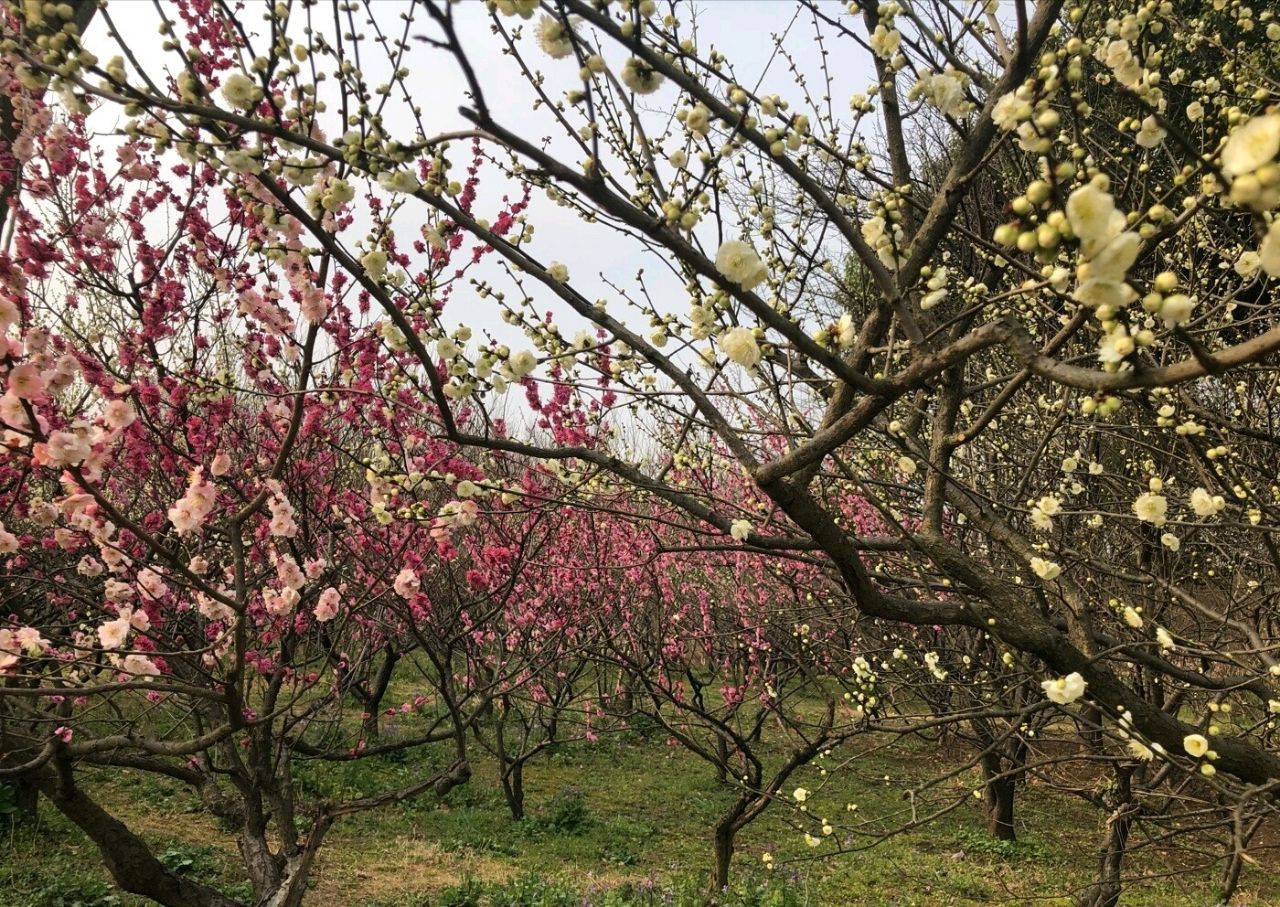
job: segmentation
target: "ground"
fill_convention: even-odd
[[[663,739],[632,734],[628,738],[567,746],[531,766],[527,783],[529,815],[521,824],[511,821],[492,771],[480,766],[475,778],[442,801],[427,797],[339,822],[325,846],[306,904],[318,907],[462,907],[473,904],[540,907],[590,903],[699,903],[709,856],[709,828],[729,796],[706,765]],[[796,817],[786,804],[778,804],[742,835],[735,867],[744,892],[734,904],[964,905],[1002,903],[1070,904],[1069,892],[1087,883],[1094,863],[1100,820],[1087,804],[1032,787],[1020,795],[1021,840],[1009,845],[986,836],[978,803],[963,802],[928,827],[894,836],[874,847],[824,859],[834,841],[812,849],[789,823]],[[134,772],[117,771],[94,778],[101,798],[157,845],[166,863],[244,896],[248,887],[237,877],[233,836],[202,814],[198,802],[178,785]],[[134,907],[132,898],[112,899],[93,847],[45,805],[39,826],[20,828],[3,843],[0,860],[0,902],[13,907]],[[915,781],[936,775],[941,749],[916,742],[909,749],[866,755],[824,777],[818,767],[807,769],[787,787],[808,786],[814,815],[836,815],[855,802],[861,814],[910,818],[910,804],[902,795]],[[1201,907],[1213,903],[1216,870],[1170,879],[1159,876],[1191,864],[1182,856],[1147,848],[1136,857],[1131,870],[1158,878],[1130,885],[1123,904]],[[425,767],[413,760],[327,765],[322,775],[305,766],[301,770],[306,792],[330,797],[356,796],[394,779],[409,780]],[[1280,904],[1280,874],[1251,865],[1235,904]],[[603,892],[621,885],[663,892],[657,901],[610,900]],[[957,796],[972,788],[975,775],[962,771],[952,782]],[[760,858],[767,851],[780,861],[770,880]],[[478,893],[489,882],[489,900]]]

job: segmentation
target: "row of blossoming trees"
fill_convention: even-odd
[[[553,744],[610,733],[646,713],[734,791],[713,833],[716,885],[726,882],[738,832],[779,798],[819,854],[857,846],[957,808],[970,794],[945,781],[973,767],[993,834],[1016,834],[1015,791],[1032,779],[1098,806],[1102,857],[1081,904],[1115,904],[1140,844],[1184,840],[1233,892],[1277,791],[1276,455],[1280,169],[1279,21],[1247,6],[1144,2],[1114,13],[1068,3],[796,5],[790,33],[823,49],[818,59],[777,44],[794,80],[790,97],[768,93],[710,44],[716,23],[677,3],[502,0],[468,9],[426,0],[405,6],[281,3],[258,12],[187,0],[155,6],[160,38],[144,48],[113,6],[27,3],[4,8],[0,316],[5,338],[0,773],[42,794],[99,845],[118,884],[166,905],[237,903],[197,880],[173,873],[93,795],[94,778],[116,767],[156,772],[191,786],[210,812],[232,823],[256,904],[298,905],[328,829],[342,816],[467,783],[476,759],[493,759],[514,817],[522,815],[524,767]],[[910,813],[838,823],[819,792],[788,785],[798,768],[871,731],[948,736],[961,767],[909,790]],[[295,763],[375,758],[397,750],[421,757],[416,782],[345,801],[306,801],[296,784]],[[581,251],[605,239],[654,267],[601,299],[591,258],[549,261],[533,229],[550,212],[580,217]],[[437,128],[434,72],[456,68],[467,129]],[[527,94],[537,126],[490,102],[513,78]],[[837,110],[832,92],[866,74],[872,82]]]

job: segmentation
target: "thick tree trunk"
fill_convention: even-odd
[[[1127,842],[1134,813],[1136,809],[1131,782],[1133,767],[1120,765],[1115,770],[1116,783],[1113,795],[1115,807],[1107,821],[1105,841],[1099,852],[1099,863],[1097,876],[1094,882],[1077,901],[1078,907],[1117,907],[1123,890],[1122,876],[1123,862],[1127,852]]]
[[[719,824],[716,828],[714,834],[714,864],[712,878],[712,886],[714,891],[719,892],[726,888],[729,882],[731,864],[734,852],[734,839],[735,835],[732,825]]]
[[[728,885],[736,835],[749,819],[743,819],[752,803],[752,799],[748,795],[744,794],[739,796],[720,818],[713,830],[713,868],[711,879],[713,892],[720,892]]]
[[[117,885],[125,891],[148,898],[167,907],[246,907],[241,903],[186,877],[170,873],[157,859],[146,844],[126,826],[81,792],[71,781],[67,772],[59,778],[51,770],[40,774],[37,782],[41,791],[57,809],[85,833],[98,847],[105,865]]]
[[[1014,822],[1014,810],[1016,785],[1013,779],[1005,777],[991,780],[985,785],[984,798],[987,810],[987,821],[989,833],[998,840],[1009,841],[1016,841],[1017,837]]]
[[[1002,772],[1003,762],[998,753],[990,752],[983,755],[982,764],[984,779],[983,798],[989,834],[1000,840],[1009,841],[1016,841],[1016,830],[1014,822],[1014,811],[1016,791],[1016,776]]]

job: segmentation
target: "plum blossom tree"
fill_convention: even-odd
[[[424,532],[442,563],[474,558],[453,536],[476,531],[483,511],[457,480],[482,484],[497,463],[543,463],[558,506],[592,508],[606,483],[661,503],[672,532],[811,564],[850,625],[818,624],[853,657],[868,638],[852,626],[944,629],[1017,674],[1018,710],[1071,716],[1119,781],[1099,881],[1083,902],[1114,904],[1134,827],[1184,822],[1200,805],[1218,824],[1225,899],[1280,780],[1275,610],[1276,282],[1280,274],[1280,21],[1261,5],[1144,0],[1100,10],[1070,1],[797,3],[791,30],[774,40],[791,87],[742,71],[715,45],[714,20],[681,3],[495,0],[481,10],[422,0],[390,13],[375,3],[333,3],[331,17],[286,0],[252,14],[203,0],[159,5],[161,39],[143,55],[110,7],[94,17],[101,41],[82,41],[73,6],[29,3],[7,12],[3,68],[11,155],[24,169],[20,191],[9,193],[13,248],[4,260],[6,535],[15,606],[0,646],[27,729],[6,750],[6,772],[35,774],[60,807],[97,819],[68,775],[74,761],[126,749],[145,761],[218,751],[217,768],[246,762],[282,805],[288,794],[269,785],[319,703],[296,685],[320,655],[300,638],[385,600],[425,652],[423,562],[404,563]],[[135,726],[86,742],[67,720],[98,692],[198,698],[190,744],[148,737]],[[434,678],[461,761],[467,711],[502,669],[456,672],[463,640],[436,653]],[[366,461],[367,428],[387,437],[369,505],[337,463]],[[462,130],[425,101],[446,64],[459,73]],[[701,730],[730,741],[754,714],[728,708],[732,695],[703,710]],[[649,268],[627,282],[599,270],[603,242],[621,244]],[[540,211],[576,216],[569,255],[534,231]],[[646,606],[690,608],[703,592],[677,570],[657,579],[682,594]],[[622,672],[674,707],[673,678],[628,664]],[[285,866],[303,865],[333,806],[305,842],[285,835]],[[919,635],[914,663],[966,684]],[[519,121],[494,99],[514,85],[531,104]],[[702,653],[733,689],[747,665]],[[180,645],[165,606],[195,603]],[[154,239],[161,211],[174,211],[180,228]],[[705,591],[724,621],[742,604]],[[853,502],[878,516],[873,534],[859,528]],[[969,692],[938,700],[954,723]],[[503,478],[485,502],[521,495]],[[817,58],[801,60],[793,41],[817,41]],[[478,588],[499,603],[504,583],[488,578]],[[458,493],[423,504],[440,480]],[[478,175],[499,201],[482,211]],[[982,752],[1009,736],[987,726]],[[475,612],[454,594],[457,623]]]

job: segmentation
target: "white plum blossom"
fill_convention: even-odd
[[[749,536],[752,530],[752,524],[749,520],[740,519],[732,522],[730,529],[730,534],[733,539],[737,541],[745,541]]]
[[[1253,118],[1232,131],[1222,151],[1222,169],[1225,174],[1233,177],[1251,173],[1276,158],[1280,153],[1280,114],[1270,114]]]
[[[1151,523],[1157,527],[1165,525],[1167,517],[1167,499],[1162,495],[1155,492],[1144,492],[1135,499],[1131,507],[1140,520]]]
[[[626,87],[637,94],[646,95],[656,92],[661,86],[665,77],[643,61],[631,56],[625,61],[620,74],[620,79]]]
[[[743,327],[738,327],[730,330],[720,336],[718,342],[721,349],[730,360],[747,369],[752,369],[761,361],[761,352],[753,331]]]
[[[1046,581],[1051,581],[1057,578],[1062,572],[1060,565],[1055,562],[1041,558],[1037,556],[1030,557],[1030,566],[1039,578]]]
[[[521,350],[511,355],[508,361],[508,366],[514,378],[518,380],[530,374],[537,366],[536,356],[530,350]]]
[[[407,194],[412,194],[422,187],[416,175],[408,170],[385,171],[378,176],[378,182],[381,187],[389,191]]]
[[[544,14],[537,25],[536,36],[539,46],[551,59],[562,59],[569,56],[573,53],[573,47],[570,30],[562,19],[549,15]]]
[[[1206,737],[1200,734],[1191,734],[1185,736],[1183,742],[1183,747],[1186,752],[1194,758],[1200,758],[1206,755],[1209,750],[1209,743]]]
[[[252,110],[262,98],[262,91],[260,86],[251,78],[243,72],[234,72],[225,79],[222,86],[222,94],[224,98],[232,107],[242,110]]]
[[[936,73],[926,73],[920,77],[909,94],[909,98],[923,97],[934,107],[945,115],[954,119],[960,119],[973,111],[975,105],[965,96],[965,90],[968,84],[968,76],[951,69]]]
[[[767,269],[754,248],[749,244],[740,240],[727,240],[721,244],[717,252],[715,262],[718,271],[728,280],[746,290],[752,289],[767,277]]]
[[[1159,309],[1159,313],[1166,326],[1170,328],[1185,325],[1190,319],[1196,303],[1195,299],[1184,294],[1176,294],[1166,297]]]
[[[1270,277],[1280,277],[1280,218],[1277,218],[1270,226],[1258,251],[1260,268]]]
[[[378,248],[364,254],[360,260],[361,266],[370,278],[374,280],[379,280],[384,276],[388,262],[387,254]]]
[[[1196,515],[1201,518],[1206,518],[1215,516],[1225,508],[1226,502],[1222,495],[1211,495],[1204,487],[1197,487],[1191,492],[1190,499],[1191,506]]]
[[[1033,112],[1033,108],[1030,102],[1021,98],[1013,91],[1002,96],[994,106],[992,113],[993,122],[1001,129],[1005,131],[1011,131],[1017,128],[1019,124],[1030,118]]]
[[[1071,192],[1066,204],[1066,214],[1073,232],[1080,241],[1085,257],[1091,257],[1123,231],[1126,225],[1125,215],[1116,209],[1113,196],[1094,181]]]
[[[1149,115],[1144,119],[1136,136],[1136,143],[1143,148],[1154,148],[1161,144],[1167,135],[1167,131],[1163,128],[1154,116]]]
[[[1086,689],[1087,683],[1079,672],[1072,672],[1064,677],[1043,681],[1041,686],[1047,699],[1059,705],[1067,705],[1082,697]]]
[[[886,28],[884,24],[878,24],[870,37],[869,43],[872,51],[878,57],[885,59],[892,57],[898,50],[901,44],[902,36],[900,32],[892,28]]]

